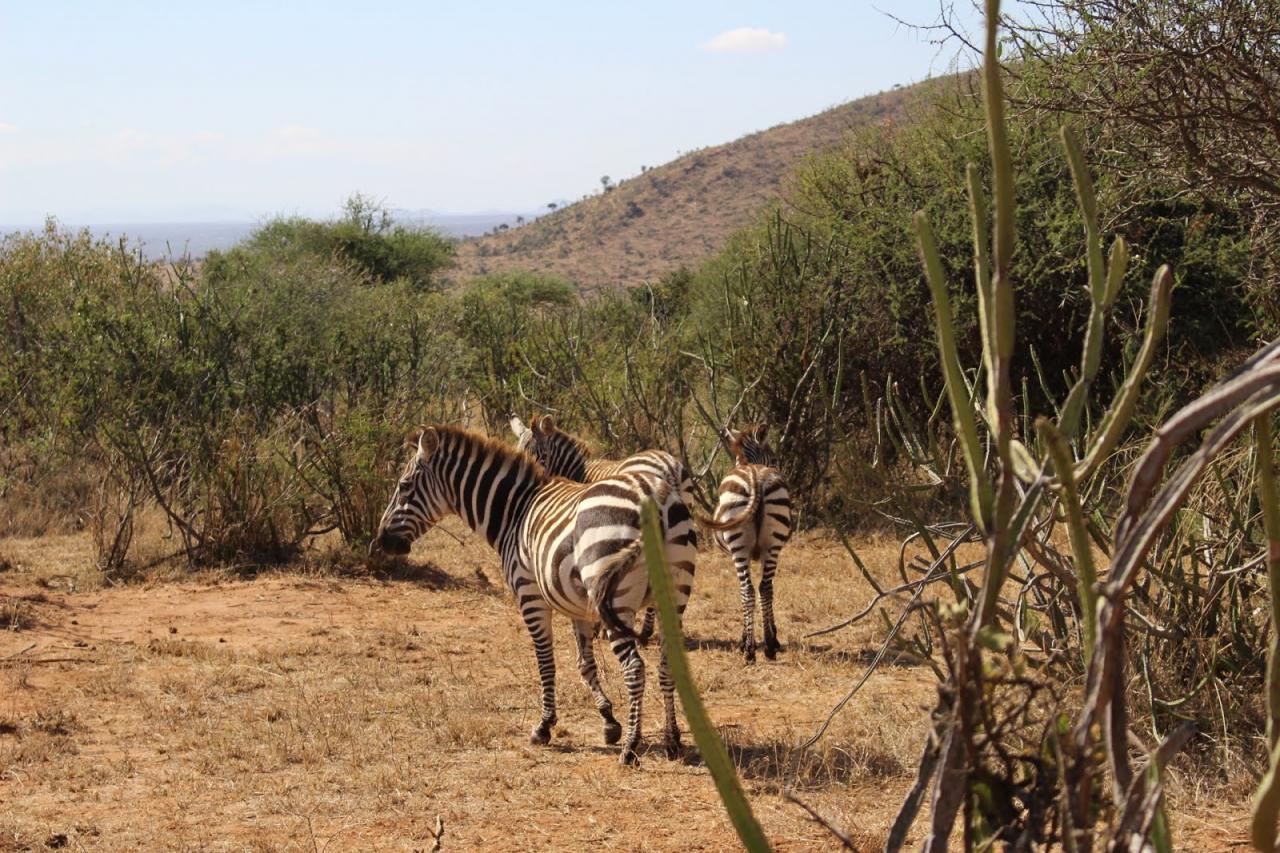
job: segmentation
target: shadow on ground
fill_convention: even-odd
[[[344,574],[354,577],[365,577],[385,582],[407,583],[434,591],[455,590],[496,593],[501,591],[480,568],[476,568],[473,575],[469,577],[453,575],[445,571],[432,561],[421,562],[402,557],[373,557],[364,562],[347,567]]]

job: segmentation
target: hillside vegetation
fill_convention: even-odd
[[[861,98],[798,121],[780,125],[718,146],[701,149],[617,183],[613,188],[565,207],[520,227],[459,244],[451,279],[458,283],[488,273],[534,270],[576,282],[585,290],[634,287],[682,267],[695,267],[720,249],[732,233],[749,223],[763,205],[777,197],[786,188],[793,168],[809,155],[835,147],[853,129],[892,121],[901,115],[904,104],[919,87],[910,87]]]

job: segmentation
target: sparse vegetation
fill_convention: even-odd
[[[663,166],[641,167],[641,175],[624,181],[609,180],[608,188],[562,209],[554,202],[546,206],[550,213],[517,232],[462,242],[457,249],[457,265],[448,276],[458,286],[483,273],[537,270],[577,282],[588,293],[640,286],[684,267],[695,268],[714,254],[735,231],[751,223],[761,206],[773,199],[787,185],[790,172],[811,154],[837,146],[850,127],[892,121],[915,92],[905,91],[872,95],[788,125],[782,125],[714,148],[678,152],[677,159]],[[625,240],[636,249],[628,254],[620,249]],[[643,211],[643,217],[636,216],[632,203]]]

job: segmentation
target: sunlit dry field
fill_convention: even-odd
[[[734,847],[734,835],[687,733],[685,760],[669,762],[657,743],[660,703],[652,664],[645,726],[652,746],[637,769],[619,767],[616,748],[602,746],[600,721],[578,676],[568,622],[558,622],[559,721],[550,747],[529,746],[528,733],[537,716],[537,677],[530,641],[497,571],[497,557],[475,537],[450,523],[462,542],[436,531],[417,544],[408,564],[381,575],[336,575],[302,567],[245,580],[223,573],[106,587],[90,567],[90,545],[83,536],[0,542],[0,849],[430,850],[440,820],[443,850],[720,850]],[[786,787],[847,831],[858,845],[877,849],[912,778],[934,696],[932,671],[914,658],[889,658],[841,712],[815,748],[798,751],[875,654],[884,631],[876,618],[810,641],[801,636],[847,617],[870,601],[871,592],[834,539],[806,533],[784,552],[778,579],[781,656],[746,667],[736,649],[739,615],[736,582],[726,555],[704,551],[686,625],[693,666],[711,713],[732,749],[759,819],[779,850],[832,850],[832,838],[781,794]],[[1245,844],[1247,803],[1241,798],[1208,795],[1173,780],[1179,840],[1198,849],[1232,849]],[[885,580],[896,576],[897,546],[888,539],[859,542],[863,558]],[[616,662],[601,641],[596,653],[616,706],[626,707]]]

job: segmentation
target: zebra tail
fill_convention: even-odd
[[[762,482],[756,481],[751,484],[751,491],[748,502],[739,516],[721,521],[698,514],[698,521],[713,531],[725,531],[737,528],[746,520],[754,517],[760,507],[763,494],[765,490]]]
[[[643,545],[642,539],[637,539],[611,556],[601,572],[596,584],[595,607],[602,623],[624,637],[634,639],[638,638],[634,628],[619,617],[612,605],[613,595],[624,571],[631,566],[639,555]]]
[[[711,517],[696,512],[694,516],[698,524],[704,528],[711,531],[727,531],[738,527],[741,523],[741,519],[734,519],[722,521],[718,521]],[[754,507],[749,504],[748,511],[754,511]]]

